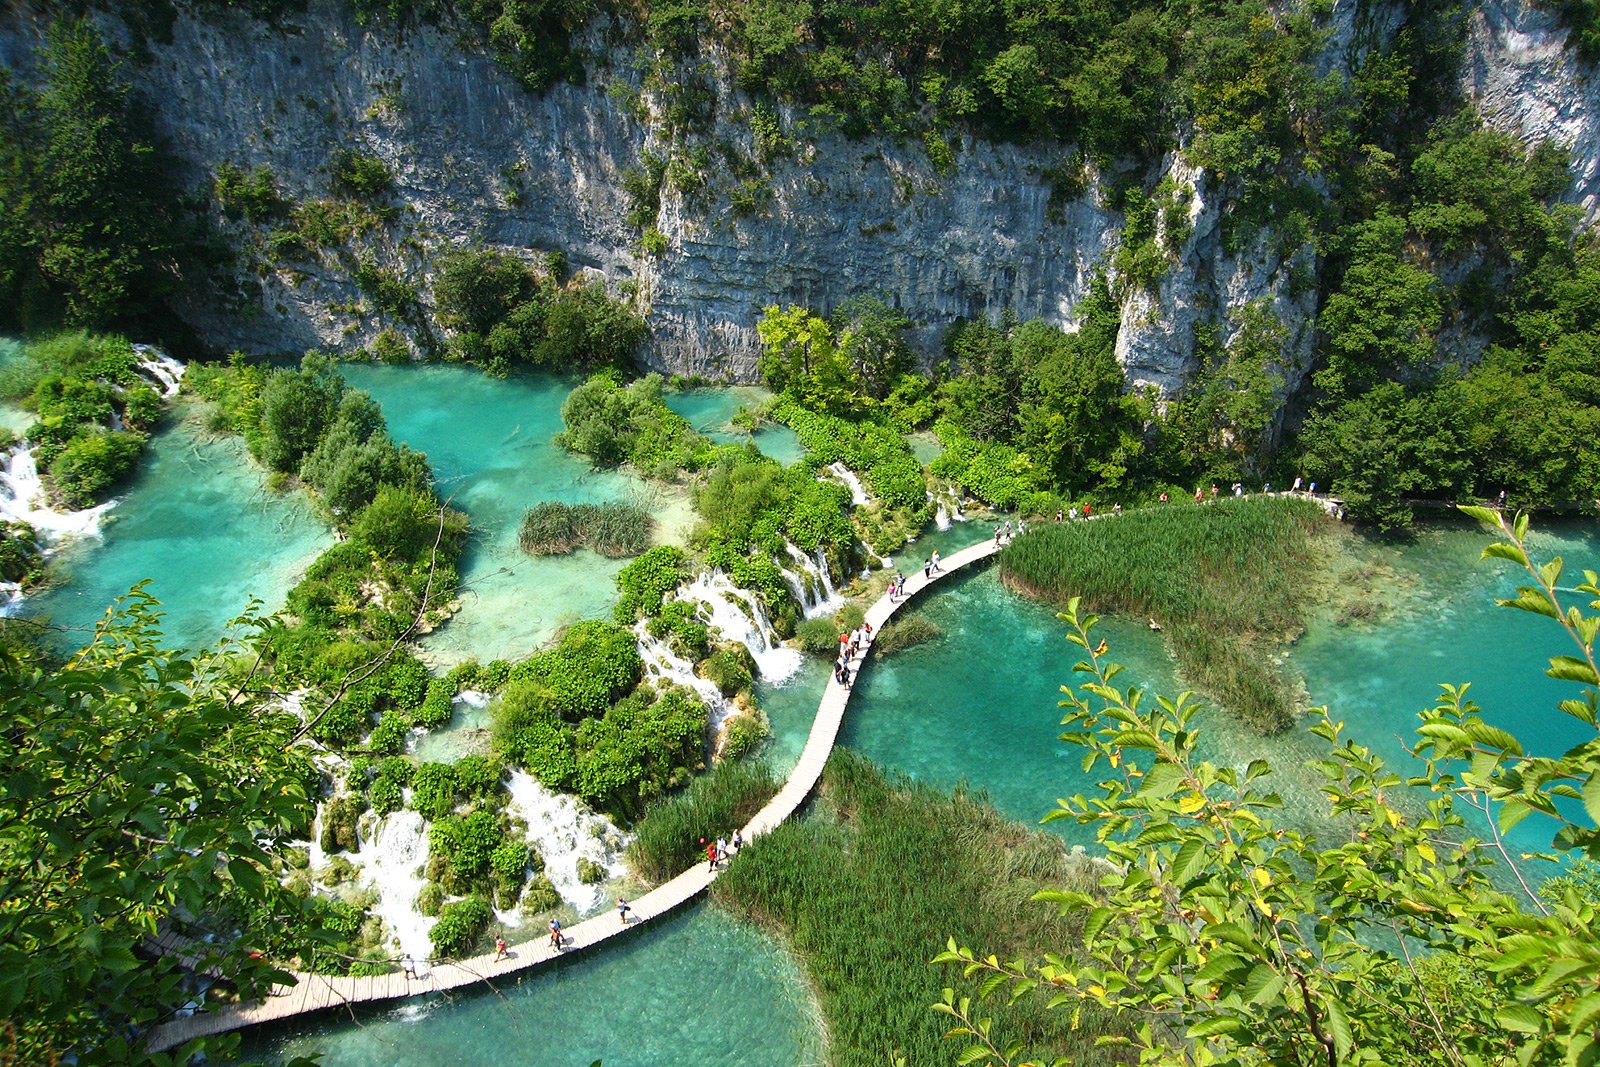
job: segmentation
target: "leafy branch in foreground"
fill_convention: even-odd
[[[1512,735],[1485,722],[1463,686],[1444,686],[1435,706],[1419,715],[1423,773],[1405,780],[1319,710],[1312,731],[1326,747],[1311,763],[1339,833],[1329,842],[1281,822],[1272,766],[1258,758],[1240,770],[1199,758],[1198,704],[1188,693],[1171,700],[1115,684],[1121,671],[1092,636],[1097,620],[1073,600],[1061,616],[1084,656],[1073,668],[1083,681],[1063,688],[1064,739],[1084,748],[1084,766],[1109,770],[1097,794],[1062,799],[1048,817],[1091,825],[1116,868],[1094,893],[1045,891],[1034,898],[1086,914],[1082,947],[1071,964],[1060,956],[1005,962],[952,944],[937,960],[982,980],[980,997],[1044,995],[1052,1007],[1078,1010],[1086,1003],[1128,1014],[1133,1039],[1120,1038],[1148,1064],[1449,1064],[1593,1064],[1600,1061],[1600,929],[1594,900],[1572,884],[1547,902],[1527,889],[1501,834],[1534,810],[1558,820],[1555,849],[1600,854],[1600,745],[1591,739],[1557,758],[1529,757]],[[1537,566],[1527,555],[1525,517],[1508,524],[1495,512],[1469,510],[1504,536],[1483,553],[1522,565],[1535,581],[1501,604],[1557,619],[1580,648],[1579,656],[1552,656],[1547,674],[1585,687],[1559,708],[1592,726],[1598,721],[1594,645],[1600,618],[1559,600],[1560,559]],[[967,1044],[962,1062],[1045,1064],[992,1034],[977,1006],[950,993],[934,1008],[954,1018],[949,1035]],[[1600,582],[1588,571],[1576,592],[1600,609]],[[1497,888],[1503,863],[1523,888],[1513,895]],[[1499,821],[1463,817],[1462,804]]]
[[[155,600],[137,588],[100,623],[91,643],[55,672],[0,650],[0,1018],[11,1020],[0,1035],[0,1063],[138,1063],[150,1061],[138,1031],[165,1018],[196,995],[187,970],[225,973],[241,995],[256,995],[286,977],[256,952],[277,929],[309,935],[316,928],[293,893],[266,874],[280,845],[309,831],[317,774],[303,750],[290,747],[300,720],[283,710],[245,706],[231,699],[240,652],[249,653],[258,636],[193,655],[169,652],[161,644]],[[193,944],[194,959],[182,960],[149,950],[149,939],[187,921],[237,935]],[[192,1042],[175,1053],[172,1064],[232,1047],[224,1039]],[[247,616],[244,629],[262,625]]]

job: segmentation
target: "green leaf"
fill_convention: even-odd
[[[1584,784],[1582,788],[1582,797],[1584,806],[1591,819],[1600,824],[1600,774],[1593,774]]]
[[[1335,1045],[1336,1058],[1342,1061],[1347,1057],[1354,1045],[1350,1024],[1345,1012],[1338,1000],[1330,997],[1326,1003],[1327,1024]]]
[[[252,897],[257,897],[262,893],[264,886],[262,875],[254,865],[244,859],[234,858],[228,861],[227,868],[230,876],[241,889]]]
[[[1256,1004],[1267,1004],[1277,999],[1284,989],[1285,980],[1270,967],[1263,963],[1256,966],[1245,981],[1241,990],[1241,995],[1250,1002]]]
[[[1204,862],[1208,843],[1202,839],[1196,838],[1188,841],[1182,846],[1172,860],[1170,871],[1170,877],[1175,884],[1181,887],[1187,885]]]
[[[1481,559],[1500,558],[1514,562],[1522,566],[1527,566],[1527,557],[1524,551],[1515,545],[1504,542],[1495,542],[1486,547],[1481,554]]]
[[[1192,1039],[1200,1039],[1237,1033],[1244,1029],[1243,1022],[1231,1016],[1218,1015],[1203,1019],[1189,1027],[1188,1036]]]
[[[1525,611],[1557,619],[1559,615],[1556,608],[1542,591],[1530,588],[1519,588],[1517,598],[1496,599],[1497,606]]]
[[[1523,1004],[1511,1003],[1501,1006],[1495,1013],[1496,1020],[1505,1028],[1516,1032],[1534,1034],[1542,1032],[1546,1023],[1545,1017],[1533,1007]]]
[[[1550,667],[1546,672],[1548,676],[1561,680],[1572,681],[1590,685],[1600,685],[1600,679],[1593,668],[1584,660],[1569,656],[1555,656],[1550,659]]]

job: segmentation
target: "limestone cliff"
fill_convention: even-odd
[[[753,326],[768,303],[800,303],[827,310],[856,295],[883,296],[913,319],[920,348],[932,355],[943,328],[958,318],[1014,313],[1072,327],[1075,308],[1124,228],[1092,169],[1081,197],[1052,205],[1050,175],[1072,154],[1068,145],[1015,146],[965,139],[948,174],[932,166],[921,146],[811,134],[800,151],[768,161],[758,199],[736,210],[725,191],[691,204],[668,183],[656,223],[667,245],[659,254],[642,253],[623,178],[661,134],[625,51],[614,50],[585,86],[564,85],[534,97],[447,31],[423,26],[404,35],[361,28],[337,0],[313,0],[307,12],[277,29],[243,16],[177,19],[172,39],[126,69],[192,186],[206,186],[217,164],[269,165],[286,192],[303,201],[327,195],[330,155],[344,145],[385,159],[396,176],[396,218],[365,238],[365,249],[427,299],[429,263],[440,246],[472,239],[517,250],[564,249],[570,263],[635,296],[653,328],[648,362],[674,372],[752,380],[759,351]],[[1309,246],[1284,250],[1270,231],[1229,252],[1221,239],[1221,202],[1198,172],[1173,153],[1158,166],[1189,193],[1190,230],[1152,286],[1126,287],[1118,352],[1131,381],[1179,391],[1195,372],[1194,326],[1216,322],[1226,341],[1230,309],[1264,298],[1289,328],[1283,392],[1296,392],[1310,366],[1316,308],[1314,252]],[[1577,150],[1574,196],[1593,206],[1600,180],[1600,112],[1588,106],[1593,92],[1561,48],[1562,33],[1548,15],[1525,4],[1486,1],[1475,14],[1464,80],[1492,120],[1528,138],[1555,135]],[[382,324],[351,279],[349,258],[242,263],[246,301],[193,300],[185,314],[214,348],[273,352],[364,344]],[[1372,35],[1386,33],[1385,5],[1338,0],[1326,63],[1341,64]],[[754,157],[745,98],[723,86],[710,141]],[[15,14],[0,25],[0,61],[25,68],[40,21]],[[108,37],[127,30],[107,19]]]

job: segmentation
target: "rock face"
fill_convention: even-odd
[[[1591,222],[1600,210],[1600,84],[1566,47],[1567,33],[1554,10],[1526,0],[1484,0],[1471,17],[1467,53],[1462,72],[1464,91],[1491,125],[1529,143],[1550,139],[1572,151],[1573,177],[1568,197],[1582,206]]]
[[[438,29],[368,31],[336,0],[312,0],[307,11],[279,29],[243,16],[179,17],[169,42],[125,70],[181,164],[184,184],[205,187],[217,165],[270,166],[283,190],[302,202],[329,196],[329,161],[337,148],[352,147],[384,159],[396,176],[396,220],[360,238],[365,252],[428,300],[429,264],[440,247],[475,240],[523,252],[562,249],[572,267],[597,273],[617,292],[631,292],[651,323],[650,365],[671,372],[753,381],[759,352],[754,326],[766,305],[796,303],[826,311],[855,296],[878,296],[901,308],[915,324],[914,340],[930,358],[951,321],[1010,312],[1072,328],[1077,304],[1119,240],[1124,220],[1104,207],[1092,176],[1083,197],[1051,209],[1049,172],[1072,154],[1065,145],[1017,146],[965,141],[948,175],[933,168],[920,145],[820,136],[805,152],[771,161],[760,197],[737,212],[720,160],[703,175],[717,194],[694,205],[667,187],[656,222],[667,247],[658,255],[642,253],[623,179],[658,135],[644,118],[652,103],[619,52],[582,87],[562,85],[539,97],[526,93],[488,59]],[[1226,342],[1231,310],[1265,299],[1288,327],[1283,391],[1296,392],[1309,368],[1314,329],[1314,253],[1309,246],[1282,253],[1270,233],[1229,253],[1220,239],[1220,199],[1175,155],[1160,168],[1190,192],[1191,232],[1148,290],[1126,290],[1117,352],[1132,382],[1178,392],[1196,371],[1194,326],[1213,322]],[[1592,207],[1600,187],[1600,109],[1561,46],[1562,33],[1548,15],[1525,4],[1488,2],[1475,15],[1465,81],[1492,120],[1527,138],[1556,134],[1580,153],[1574,195]],[[365,344],[382,325],[351,278],[352,260],[324,255],[301,261],[241,265],[245,301],[195,300],[183,312],[205,342],[219,350],[281,352]],[[1340,64],[1387,24],[1383,6],[1338,0],[1327,62]],[[747,101],[724,86],[710,138],[753,157]],[[43,22],[22,13],[0,22],[0,62],[26,70]],[[126,40],[127,29],[107,19],[106,36]]]

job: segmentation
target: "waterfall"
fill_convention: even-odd
[[[799,548],[786,540],[785,549],[798,569],[794,571],[780,565],[780,570],[802,608],[803,616],[808,619],[832,614],[843,605],[844,599],[835,590],[823,549],[819,547],[812,556],[808,556]]]
[[[847,467],[841,462],[836,461],[823,469],[835,480],[845,485],[851,491],[852,503],[856,506],[865,506],[871,503],[871,499],[859,478]]]
[[[182,362],[147,344],[133,344],[132,349],[140,357],[137,366],[153,383],[163,398],[171,398],[178,394],[186,367]]]
[[[17,446],[0,458],[0,520],[23,522],[32,526],[46,546],[64,538],[78,536],[98,536],[102,515],[116,504],[113,500],[79,511],[58,511],[50,506],[48,495],[37,467],[33,448]]]
[[[639,652],[644,662],[646,679],[664,684],[684,686],[696,694],[709,711],[709,722],[713,730],[719,730],[727,719],[739,711],[721,692],[716,684],[696,674],[692,664],[672,651],[666,642],[649,634],[645,623],[641,622],[634,627]]]
[[[720,629],[725,639],[744,643],[756,661],[761,679],[771,682],[783,681],[798,671],[803,661],[802,652],[784,646],[774,635],[764,610],[754,596],[736,587],[722,572],[714,570],[701,573],[679,592],[680,597],[699,601],[709,608],[709,625]]]
[[[578,859],[583,858],[602,865],[612,880],[626,873],[622,853],[628,839],[607,819],[589,809],[574,797],[553,793],[524,771],[512,770],[507,783],[510,799],[506,811],[527,822],[526,840],[538,849],[545,863],[543,872],[561,897],[581,915],[590,913],[608,903],[604,885],[583,883],[578,876]],[[522,916],[515,910],[498,914],[506,926],[518,925]]]
[[[360,852],[348,857],[351,863],[359,867],[363,878],[377,890],[378,900],[369,910],[382,919],[402,951],[422,961],[432,955],[429,932],[437,919],[422,915],[417,906],[418,896],[426,883],[425,872],[429,851],[425,820],[421,814],[411,809],[401,809],[382,817],[378,822],[370,840],[363,840]]]

